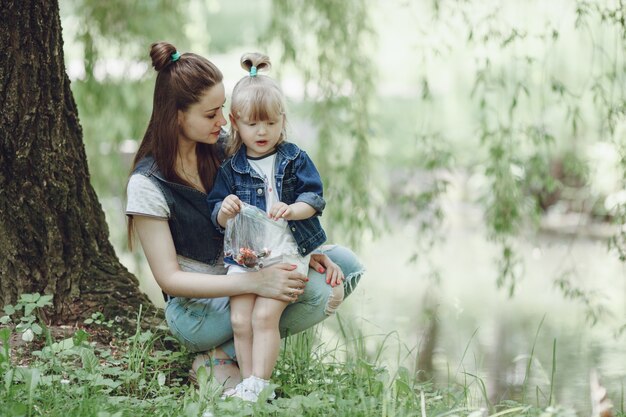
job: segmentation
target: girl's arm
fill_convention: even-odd
[[[307,219],[314,216],[317,212],[312,206],[304,202],[298,202],[288,205],[283,202],[276,202],[271,208],[269,212],[270,217],[275,220],[282,218],[286,220],[300,220]]]
[[[323,186],[321,178],[317,169],[314,164],[305,151],[302,150],[294,162],[294,170],[296,178],[296,183],[295,192],[297,196],[296,203],[305,203],[314,209],[314,215],[321,215],[325,207],[326,203],[323,197]]]
[[[303,289],[308,278],[294,271],[295,267],[288,264],[281,264],[258,271],[244,274],[224,275],[214,275],[181,271],[177,261],[174,245],[167,220],[134,215],[135,227],[152,272],[158,284],[164,292],[172,296],[196,298],[211,298],[252,293],[265,297],[289,302],[294,300],[299,295],[303,293]]]
[[[271,218],[276,219],[283,218],[287,220],[302,220],[310,218],[316,215],[321,215],[325,207],[326,203],[323,197],[323,186],[321,178],[317,169],[312,161],[304,151],[301,151],[294,162],[294,172],[296,179],[296,185],[295,192],[297,197],[295,203],[288,205],[280,201],[270,208],[269,214]]]
[[[232,194],[234,190],[232,184],[229,172],[228,173],[224,164],[219,169],[212,188],[207,197],[208,208],[211,216],[211,221],[218,230],[223,233],[225,225],[226,219],[220,214],[224,199]]]

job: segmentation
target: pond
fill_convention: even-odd
[[[626,266],[608,253],[606,240],[543,233],[515,243],[524,263],[523,279],[518,283],[514,297],[509,297],[507,289],[496,287],[498,247],[488,240],[477,210],[464,206],[448,212],[444,242],[417,263],[407,263],[413,252],[417,232],[406,226],[380,238],[365,240],[359,254],[366,262],[368,271],[353,298],[347,300],[342,313],[353,317],[365,335],[383,335],[396,331],[398,343],[388,342],[387,358],[391,367],[401,365],[414,371],[418,349],[427,352],[425,365],[430,363],[437,385],[459,384],[469,386],[473,404],[483,404],[485,395],[493,403],[505,399],[523,400],[546,407],[550,403],[573,407],[585,415],[590,415],[589,372],[596,368],[617,409],[621,411],[626,381],[626,335],[616,334],[626,320]],[[566,277],[573,287],[585,290],[588,304],[578,299],[567,299],[554,281]],[[588,307],[607,310],[593,326],[587,316]],[[428,278],[434,268],[440,276],[439,280]],[[482,393],[481,382],[485,384],[486,395]],[[379,344],[383,336],[375,338]]]

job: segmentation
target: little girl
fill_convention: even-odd
[[[269,69],[270,61],[267,56],[257,53],[242,55],[241,65],[249,73],[234,86],[230,113],[231,129],[226,151],[230,158],[223,163],[208,198],[213,223],[221,230],[241,209],[243,201],[267,212],[270,218],[284,225],[280,239],[280,248],[271,248],[273,256],[282,254],[282,262],[291,262],[302,274],[308,274],[309,254],[325,241],[326,237],[318,218],[325,206],[322,183],[318,171],[306,153],[293,144],[285,141],[286,131],[284,96],[275,80],[258,72]],[[231,317],[237,359],[244,380],[229,394],[249,401],[256,401],[260,392],[267,386],[278,356],[280,344],[279,319],[288,303],[251,294],[244,294],[230,298]],[[229,265],[228,274],[242,273],[245,268]],[[334,287],[342,285],[341,278],[329,283]]]

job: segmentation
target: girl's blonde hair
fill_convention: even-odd
[[[242,67],[249,75],[243,77],[234,87],[231,99],[230,116],[236,120],[243,118],[252,121],[262,121],[280,119],[283,123],[283,129],[278,143],[284,142],[286,135],[285,127],[286,123],[284,94],[276,81],[268,76],[255,73],[268,71],[271,67],[269,56],[259,53],[246,53],[241,58],[240,63]],[[226,152],[229,157],[239,150],[243,142],[238,132],[231,126]],[[252,67],[256,68],[251,74]]]

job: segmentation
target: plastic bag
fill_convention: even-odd
[[[272,257],[272,249],[280,246],[280,239],[285,227],[285,220],[276,221],[268,217],[267,213],[256,207],[242,202],[242,208],[236,216],[227,221],[224,238],[224,259],[226,263],[257,270],[278,262],[282,258],[277,254]]]

